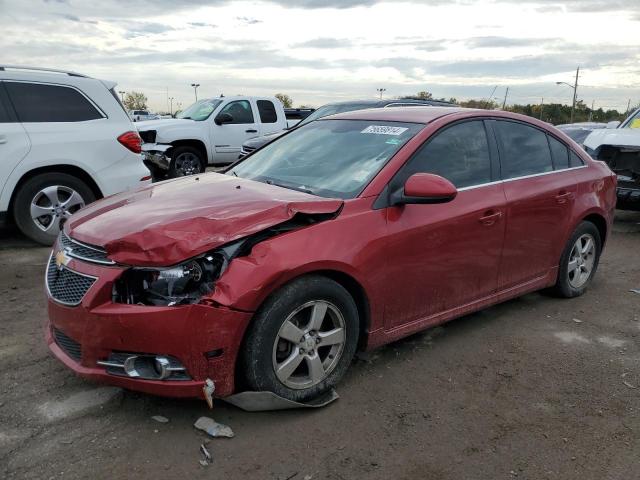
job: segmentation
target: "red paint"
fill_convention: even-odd
[[[49,299],[49,322],[83,345],[83,358],[79,364],[69,359],[48,336],[51,351],[79,375],[145,392],[173,396],[197,396],[206,377],[216,382],[216,395],[224,396],[234,392],[237,355],[254,313],[269,294],[298,276],[315,271],[361,287],[364,297],[367,348],[372,348],[431,326],[522,294],[555,284],[560,254],[571,232],[589,214],[603,220],[610,231],[615,203],[615,177],[603,163],[593,161],[568,138],[540,121],[504,112],[414,107],[410,109],[381,109],[337,115],[341,118],[421,122],[427,125],[395,155],[358,198],[344,201],[327,199],[233,177],[210,174],[166,182],[98,201],[70,219],[64,229],[72,238],[105,247],[114,261],[138,265],[171,265],[292,218],[295,213],[336,213],[336,218],[275,236],[255,245],[249,255],[234,259],[216,284],[213,293],[199,305],[176,307],[149,307],[111,303],[111,289],[123,268],[100,266],[72,260],[68,267],[99,278],[77,308],[67,308]],[[531,123],[565,141],[584,159],[585,167],[520,180],[500,181],[476,188],[461,189],[450,203],[402,205],[377,209],[373,206],[385,187],[415,150],[441,127],[464,118],[512,118]],[[136,380],[108,375],[94,363],[114,350],[173,355],[185,364],[193,382]],[[424,192],[426,182],[433,191],[433,175],[420,175],[405,186],[405,194]],[[210,360],[204,353],[222,348],[224,354]],[[437,180],[442,192],[452,192],[450,182]]]
[[[437,175],[425,173],[416,173],[409,178],[405,183],[404,194],[409,197],[423,197],[442,198],[453,199],[457,194],[457,189],[450,181]]]

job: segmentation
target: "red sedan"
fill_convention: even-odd
[[[244,389],[267,391],[301,402],[327,391],[343,377],[357,349],[371,349],[415,332],[529,292],[549,288],[565,298],[583,294],[593,279],[614,215],[616,178],[604,163],[595,161],[560,131],[530,118],[504,112],[428,107],[366,110],[337,115],[313,122],[254,152],[223,174],[213,173],[176,179],[104,199],[85,208],[68,220],[53,250],[46,274],[49,320],[46,337],[53,354],[81,376],[140,391],[169,396],[202,396],[203,383],[210,378],[219,397]]]

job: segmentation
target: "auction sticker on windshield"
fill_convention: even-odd
[[[367,133],[383,135],[392,135],[397,136],[408,130],[408,128],[403,127],[383,126],[375,125],[371,125],[360,132],[362,133]]]

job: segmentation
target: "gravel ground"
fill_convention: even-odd
[[[565,300],[532,294],[457,320],[374,351],[355,362],[338,389],[341,398],[326,408],[312,411],[247,413],[218,401],[211,413],[203,401],[163,399],[94,385],[77,378],[48,354],[43,338],[45,311],[43,275],[48,249],[36,247],[10,231],[0,231],[0,463],[0,477],[25,479],[92,478],[163,478],[170,477],[244,479],[515,479],[640,479],[640,343],[640,294],[629,291],[640,288],[640,214],[621,211],[592,289],[579,299]],[[191,426],[200,415],[209,415],[235,429],[235,439],[212,439],[207,446],[214,459],[210,466],[201,467],[199,448],[207,436]],[[160,415],[170,419],[161,424],[150,417]]]

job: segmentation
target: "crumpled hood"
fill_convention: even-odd
[[[65,233],[74,239],[104,248],[111,259],[119,263],[143,266],[166,266],[173,265],[232,241],[242,238],[291,219],[296,213],[317,214],[337,213],[343,204],[342,200],[323,198],[300,192],[241,178],[214,173],[204,175],[185,177],[160,183],[131,192],[124,192],[93,203],[72,216],[64,227]]]
[[[584,145],[589,148],[595,150],[603,145],[638,147],[640,148],[640,129],[621,128],[619,129],[601,129],[595,130],[584,140]]]

